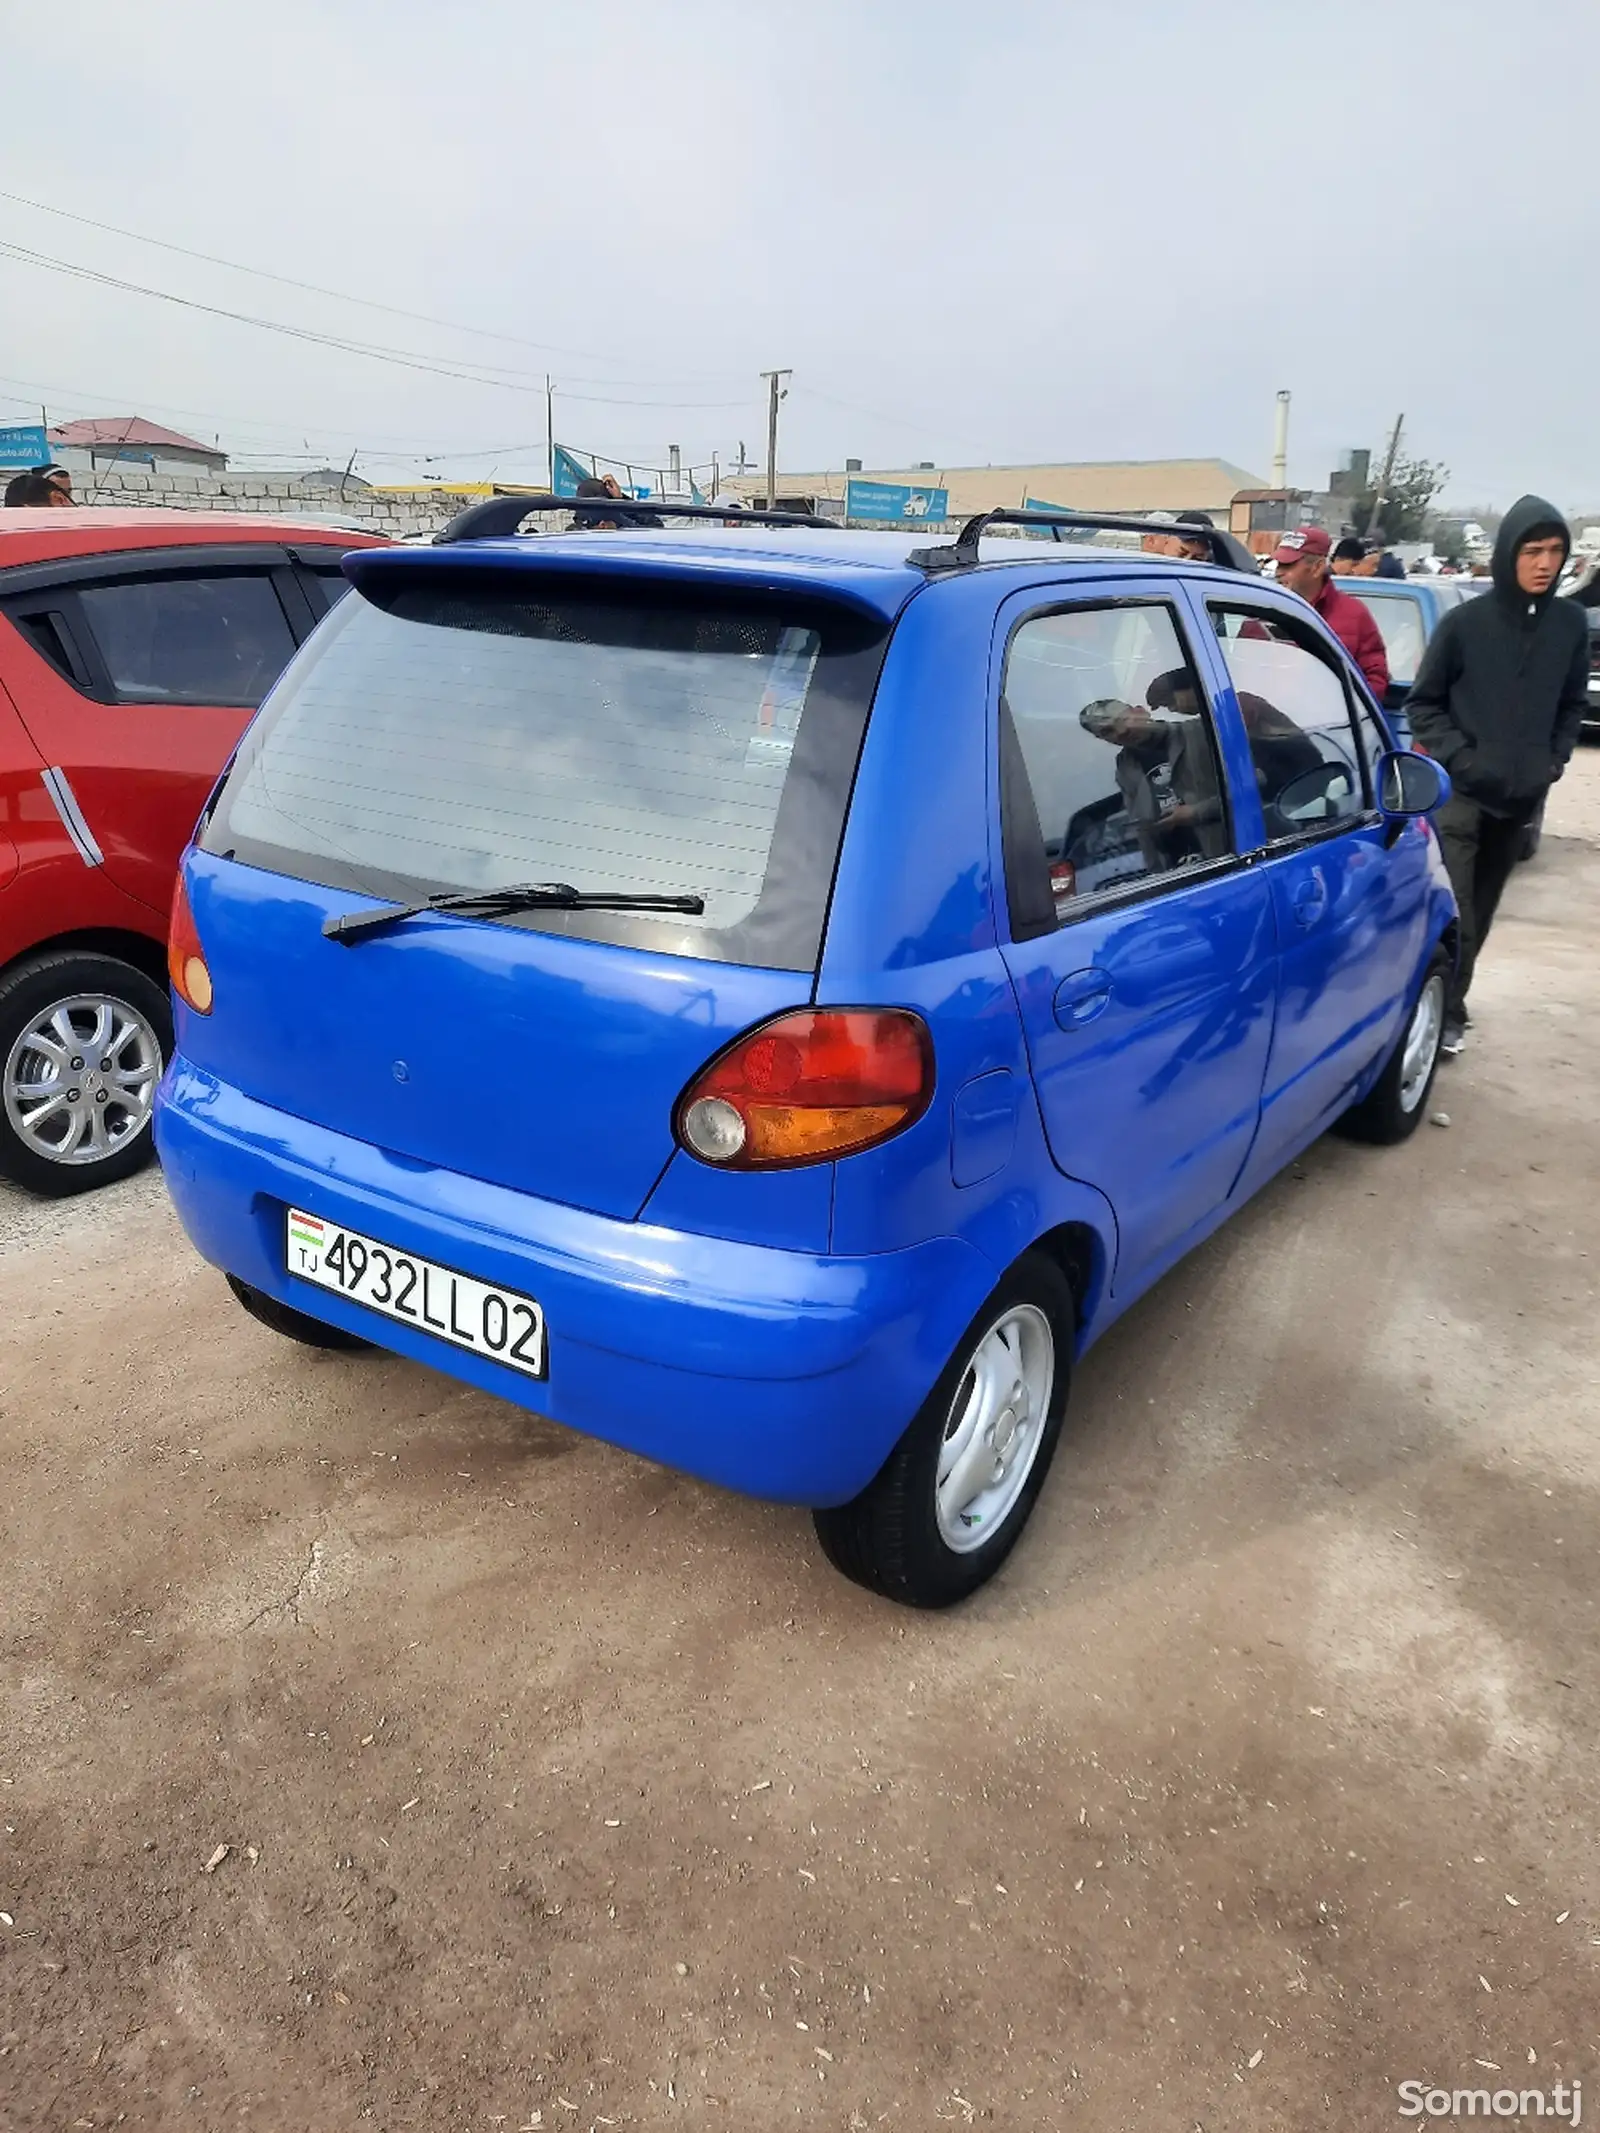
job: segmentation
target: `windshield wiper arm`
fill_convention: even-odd
[[[463,912],[491,916],[536,909],[636,911],[701,915],[706,905],[700,895],[654,895],[611,892],[583,892],[564,882],[510,884],[498,888],[437,894],[417,902],[345,913],[327,918],[320,929],[326,937],[347,945],[409,918],[434,912]]]

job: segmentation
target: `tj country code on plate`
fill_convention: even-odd
[[[537,1302],[293,1207],[286,1217],[285,1263],[288,1273],[450,1344],[488,1358],[534,1378],[546,1377],[545,1317]]]

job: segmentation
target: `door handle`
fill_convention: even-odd
[[[1303,878],[1295,884],[1291,894],[1291,907],[1298,923],[1303,927],[1310,927],[1320,918],[1327,906],[1328,894],[1324,879],[1319,871]]]
[[[1109,973],[1094,965],[1068,975],[1062,980],[1054,994],[1053,1009],[1055,1020],[1062,1029],[1069,1031],[1082,1027],[1100,1015],[1111,1002],[1112,981]]]

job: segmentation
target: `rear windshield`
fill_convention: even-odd
[[[563,881],[582,891],[702,895],[704,917],[534,911],[505,922],[702,958],[799,971],[814,969],[849,790],[884,641],[883,629],[841,609],[685,603],[628,589],[625,597],[528,595],[498,578],[402,592],[386,610],[359,596],[342,601],[289,669],[249,733],[201,835],[202,848],[323,885],[401,899],[525,881]]]

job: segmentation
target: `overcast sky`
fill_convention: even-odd
[[[478,383],[307,343],[0,255],[0,419],[139,412],[254,457],[360,458],[372,479],[409,480],[430,451],[452,472],[540,478],[546,369],[556,378],[556,436],[574,446],[657,464],[677,442],[691,461],[764,450],[764,367],[793,366],[780,458],[790,467],[1208,456],[1269,475],[1275,389],[1293,390],[1290,479],[1317,487],[1347,447],[1376,444],[1402,409],[1410,450],[1449,465],[1453,500],[1501,504],[1530,486],[1570,506],[1600,507],[1600,426],[1594,419],[1600,288],[1593,175],[1600,22],[1597,0],[1340,0],[1332,6],[1234,0],[1012,0],[984,7],[940,0],[275,0],[271,8],[186,0],[54,0],[7,8],[0,188],[81,216],[450,323],[429,325],[201,262],[0,199],[0,242],[198,301],[505,379]]]

